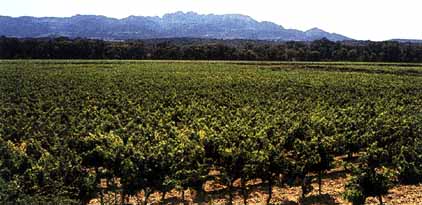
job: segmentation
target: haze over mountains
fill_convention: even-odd
[[[349,38],[339,34],[327,32],[317,28],[314,28],[304,32],[299,30],[291,29],[286,29],[281,26],[271,22],[259,22],[248,16],[236,14],[220,15],[202,15],[192,12],[177,12],[175,13],[167,14],[162,17],[132,16],[122,19],[109,18],[104,16],[88,15],[79,15],[61,18],[57,17],[44,17],[40,18],[32,17],[15,17],[0,16],[0,36],[17,37],[23,38],[34,37],[52,37],[63,36],[73,38],[79,37],[112,40],[139,39],[168,38],[179,38],[184,37],[193,38],[238,39],[269,40],[292,41],[309,41],[326,38],[332,41],[337,41],[352,40]]]

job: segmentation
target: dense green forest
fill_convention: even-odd
[[[247,201],[251,188],[246,181],[260,178],[269,203],[281,203],[271,198],[274,186],[301,186],[301,199],[306,198],[311,190],[310,183],[320,183],[326,172],[335,166],[345,169],[351,176],[345,186],[344,198],[356,204],[363,204],[368,197],[382,198],[391,187],[403,184],[416,184],[422,181],[422,66],[417,64],[320,63],[226,62],[78,61],[2,61],[0,65],[0,203],[27,204],[85,204],[94,198],[101,199],[110,193],[117,193],[115,203],[123,203],[127,197],[145,193],[138,203],[147,203],[150,193],[159,192],[164,196],[171,190],[194,190],[198,193],[193,200],[210,202],[214,196],[204,189],[204,184],[211,180],[223,185],[227,204],[231,203],[234,195],[239,194]],[[66,46],[79,45],[83,46],[98,45],[115,48],[133,44],[78,40],[29,41],[21,45],[48,43]],[[344,163],[334,164],[337,157],[345,157]],[[289,43],[276,46],[304,45],[300,43]],[[25,41],[2,39],[19,43]],[[330,45],[341,44],[321,41]],[[319,187],[320,192],[324,194],[324,187]],[[316,42],[304,46],[311,48]],[[234,185],[236,180],[240,180],[240,185]],[[84,47],[81,51],[93,51]]]
[[[326,39],[318,40],[311,42],[287,42],[265,41],[239,40],[180,39],[133,40],[117,42],[97,40],[60,38],[26,39],[0,37],[0,59],[150,59],[189,60],[234,60],[309,61],[356,61],[379,62],[422,62],[422,44],[412,43],[403,43],[392,41],[378,42],[358,41],[332,42]]]

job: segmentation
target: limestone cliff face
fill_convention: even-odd
[[[73,38],[80,37],[86,38],[113,39],[119,40],[125,39],[177,38],[181,37],[202,38],[229,39],[277,40],[288,41],[309,41],[324,38],[334,41],[351,40],[343,35],[326,32],[317,28],[304,32],[292,29],[286,29],[281,26],[271,22],[259,22],[248,16],[238,14],[216,15],[211,14],[207,15],[202,15],[192,12],[177,12],[158,17],[132,16],[122,19],[109,18],[104,16],[86,15],[78,15],[71,17],[62,18],[50,17],[39,18],[31,17],[19,17],[15,18],[3,16],[0,16],[0,36],[23,37],[37,37],[64,36]]]

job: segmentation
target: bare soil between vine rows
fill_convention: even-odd
[[[322,195],[318,195],[318,186],[315,180],[312,184],[314,188],[312,192],[308,194],[304,200],[300,200],[301,190],[299,186],[291,187],[285,187],[275,186],[273,190],[273,197],[271,203],[281,205],[294,205],[298,204],[313,205],[320,205],[351,204],[342,198],[342,193],[350,175],[342,170],[334,169],[327,173],[322,181],[323,186]],[[154,193],[149,197],[148,204],[227,204],[228,200],[228,195],[224,186],[209,180],[204,187],[207,192],[207,200],[198,203],[195,191],[185,190],[185,201],[182,200],[182,192],[174,190],[166,194],[165,201],[161,200],[162,194],[158,192]],[[389,191],[389,194],[383,197],[384,204],[391,205],[401,204],[408,205],[422,205],[422,185],[401,185],[393,188]],[[247,182],[250,188],[248,204],[266,204],[266,200],[268,196],[267,190],[267,186],[258,179]],[[240,189],[234,195],[234,204],[243,204],[243,200]],[[142,200],[144,194],[140,193],[138,196],[129,198],[130,204],[141,204],[139,200]],[[105,204],[114,204],[114,196],[110,195],[105,198]],[[378,199],[370,197],[366,201],[367,204],[379,204]],[[90,202],[90,205],[95,205],[100,204],[100,199],[95,199]]]

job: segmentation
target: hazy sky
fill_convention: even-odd
[[[385,40],[393,38],[405,38],[422,39],[422,0],[416,0],[289,0],[117,0],[0,0],[0,15],[15,16],[71,16],[77,14],[92,14],[103,15],[111,17],[122,18],[132,15],[153,16],[161,16],[166,13],[178,11],[194,11],[201,14],[232,14],[236,13],[248,15],[260,21],[271,21],[288,28],[293,28],[301,30],[306,30],[314,27],[318,27],[327,31],[339,33],[359,40]]]

